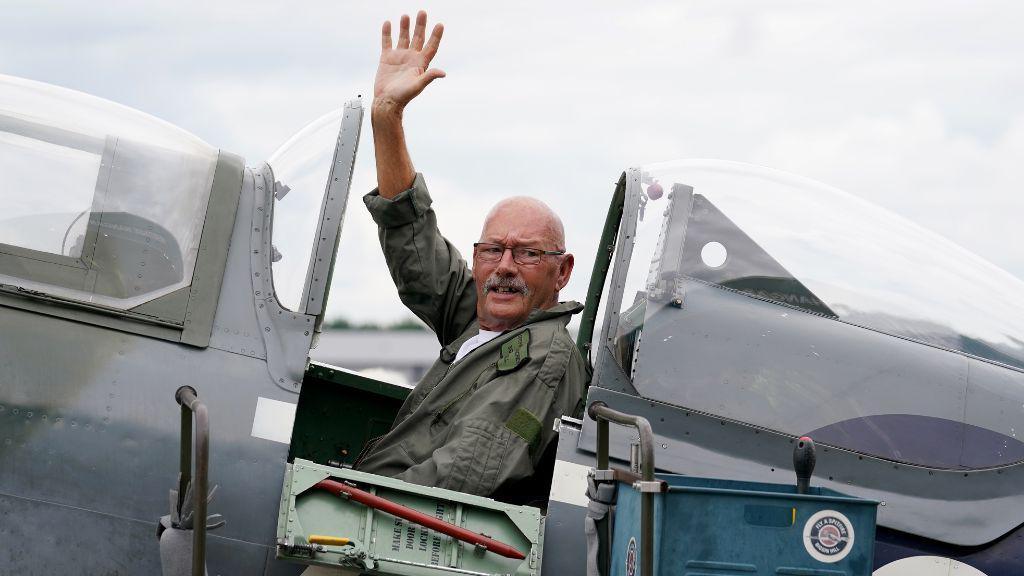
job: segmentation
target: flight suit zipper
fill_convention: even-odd
[[[431,421],[432,426],[438,423],[448,410],[450,409],[477,388],[480,383],[480,381],[486,374],[490,373],[490,370],[496,368],[497,363],[496,362],[489,365],[468,388],[447,403],[437,412],[435,414]]]

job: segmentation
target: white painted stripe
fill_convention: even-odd
[[[258,397],[250,436],[282,443],[289,444],[296,413],[296,404],[271,399],[262,397]]]
[[[578,506],[587,506],[589,501],[586,494],[587,488],[587,478],[590,467],[562,460],[556,460],[552,478],[552,483],[549,498],[552,500]]]

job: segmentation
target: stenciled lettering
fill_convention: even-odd
[[[430,565],[439,566],[441,561],[442,541],[440,535],[434,532],[431,541],[431,548]],[[441,502],[437,502],[435,510],[435,517],[439,519],[444,519],[445,509],[445,505]]]
[[[392,551],[396,552],[400,550],[401,546],[401,538],[403,525],[403,521],[399,518],[395,518],[394,523],[393,530],[391,547]]]

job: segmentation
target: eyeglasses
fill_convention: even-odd
[[[551,251],[528,247],[509,247],[498,244],[486,243],[478,242],[473,244],[476,257],[481,261],[486,262],[497,262],[501,260],[506,250],[510,250],[514,261],[518,264],[523,265],[534,265],[539,263],[544,255],[564,255],[566,251]]]

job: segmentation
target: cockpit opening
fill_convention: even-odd
[[[0,165],[6,177],[0,193],[4,216],[0,220],[0,284],[43,293],[50,296],[126,310],[184,287],[191,282],[218,152],[184,131],[138,111],[74,91],[27,80],[0,76]]]

